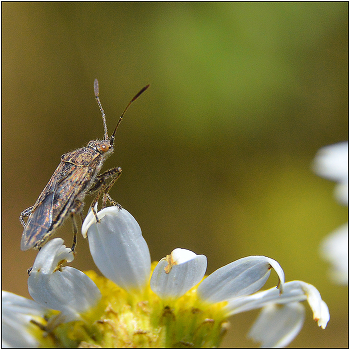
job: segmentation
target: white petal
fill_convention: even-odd
[[[207,265],[207,258],[203,255],[197,255],[191,251],[184,249],[176,248],[171,254],[168,260],[162,259],[158,264],[154,270],[151,279],[150,284],[152,291],[162,298],[172,297],[175,298],[181,296],[201,281],[205,273]]]
[[[313,285],[306,283],[302,281],[293,281],[295,284],[295,288],[301,288],[304,292],[307,298],[307,300],[313,312],[313,318],[317,321],[319,326],[324,329],[326,326],[330,318],[329,310],[325,302],[321,298],[321,296],[319,292]]]
[[[6,348],[36,348],[40,345],[37,339],[33,335],[36,326],[29,321],[32,319],[40,320],[44,315],[47,310],[36,302],[14,294],[9,292],[2,291],[2,346]]]
[[[92,224],[96,223],[96,220],[92,210],[91,211],[91,206],[86,217],[85,218],[83,223],[82,226],[81,232],[84,238],[88,237],[87,236],[87,232],[89,228]],[[94,207],[95,210],[99,219],[101,219],[101,214],[97,212],[98,203],[96,203]],[[105,209],[107,209],[106,207]]]
[[[49,273],[53,273],[59,264],[63,262],[71,262],[74,258],[74,254],[70,248],[66,248],[63,244],[63,240],[60,238],[55,238],[49,242],[45,245],[43,247],[38,253],[33,266],[31,270],[39,270],[43,273],[47,274]]]
[[[321,244],[321,252],[322,256],[332,264],[332,268],[330,272],[331,277],[336,283],[343,284],[348,284],[348,223],[346,223],[330,234],[325,238]]]
[[[127,210],[116,207],[107,207],[99,212],[98,215],[100,222],[96,223],[94,218],[85,221],[88,228],[87,234],[89,241],[90,250],[95,263],[104,276],[110,279],[119,286],[127,290],[141,290],[148,281],[150,272],[151,261],[148,246],[142,235],[140,227],[135,219]]]
[[[35,325],[30,323],[30,316],[26,320],[23,316],[22,318],[17,316],[10,318],[10,315],[6,314],[7,315],[3,315],[2,322],[2,348],[38,348],[40,345],[39,341],[31,334],[30,328],[34,329]]]
[[[275,288],[271,288],[262,292],[258,292],[248,296],[243,296],[235,298],[229,299],[227,304],[225,307],[229,316],[235,314],[263,307],[269,304],[275,303],[278,304],[285,304],[297,301],[305,301],[307,298],[304,292],[298,287],[296,288],[294,282],[288,282],[284,284],[283,294],[281,293]]]
[[[213,303],[230,299],[234,297],[251,294],[257,291],[264,285],[270,274],[271,266],[275,269],[278,274],[280,282],[278,283],[281,291],[284,283],[284,274],[282,269],[278,263],[274,260],[263,256],[251,256],[249,257],[243,258],[220,268],[210,275],[202,282],[198,288],[198,294],[202,299]]]
[[[330,318],[329,310],[327,305],[322,299],[321,302],[321,316],[318,320],[318,326],[319,326],[323,329],[325,329]],[[314,318],[315,320],[315,317]]]
[[[319,326],[324,329],[326,326],[330,318],[329,310],[325,302],[321,298],[319,291],[312,285],[302,281],[292,281],[285,284],[286,291],[281,296],[285,294],[289,294],[290,295],[294,294],[296,295],[300,295],[304,294],[308,302],[310,307],[313,312],[313,318],[317,321]]]
[[[82,272],[72,267],[61,267],[57,264],[63,261],[61,258],[65,259],[68,249],[62,244],[63,240],[59,238],[55,238],[47,243],[39,252],[29,276],[28,283],[29,293],[35,301],[48,308],[62,311],[67,316],[66,321],[80,318],[79,314],[86,311],[97,303],[101,297],[101,294],[94,282]],[[49,257],[48,253],[57,254]],[[46,256],[48,261],[43,261]],[[52,262],[56,262],[56,265]]]
[[[31,315],[35,315],[39,316],[44,314],[48,309],[34,301],[7,291],[2,291],[2,305],[3,311],[9,311],[12,313],[16,314]]]
[[[177,264],[181,264],[193,259],[197,256],[195,253],[189,250],[180,248],[176,248],[171,252],[172,260]]]
[[[292,341],[302,328],[305,316],[305,311],[303,305],[298,302],[282,305],[270,304],[264,307],[251,329],[248,335],[249,338],[261,343],[261,347],[265,348],[278,347],[285,347]]]

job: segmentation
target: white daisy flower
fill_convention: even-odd
[[[245,257],[220,268],[205,278],[207,263],[206,257],[185,249],[177,248],[159,262],[151,264],[149,251],[138,224],[130,213],[117,207],[110,207],[102,210],[97,214],[100,222],[96,223],[94,215],[90,212],[83,223],[82,234],[88,237],[92,257],[104,278],[93,272],[81,273],[71,272],[69,267],[62,267],[62,262],[73,258],[59,239],[54,239],[42,248],[30,274],[29,285],[32,297],[41,305],[61,312],[57,315],[47,315],[47,308],[38,310],[41,319],[29,325],[28,319],[35,319],[31,312],[27,314],[26,331],[36,343],[28,342],[27,346],[43,346],[41,339],[54,339],[54,347],[88,347],[218,347],[228,327],[228,318],[234,314],[262,307],[262,312],[249,333],[250,337],[265,346],[284,346],[290,343],[299,332],[304,322],[304,307],[301,302],[308,302],[319,325],[324,329],[329,319],[328,309],[315,287],[300,281],[284,282],[284,271],[275,260],[262,256]],[[259,292],[270,275],[272,269],[276,272],[279,280],[277,288]]]

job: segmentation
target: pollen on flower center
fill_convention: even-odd
[[[169,274],[173,266],[176,265],[176,262],[173,260],[172,255],[167,255],[166,258],[166,260],[168,264],[164,269],[165,273]]]

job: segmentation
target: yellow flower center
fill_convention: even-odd
[[[142,348],[146,347],[159,348],[200,347],[218,347],[228,327],[224,309],[225,302],[213,304],[209,304],[199,300],[196,290],[197,285],[180,298],[162,300],[150,289],[149,282],[142,292],[127,292],[116,285],[105,277],[99,276],[93,271],[85,272],[95,283],[102,293],[102,297],[99,303],[87,312],[81,315],[83,320],[61,324],[52,331],[49,337],[54,343],[50,346],[61,347],[89,347],[120,348],[130,347]],[[158,264],[153,262],[151,270]]]

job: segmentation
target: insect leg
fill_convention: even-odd
[[[73,253],[75,252],[75,248],[77,243],[77,239],[78,227],[76,221],[76,217],[74,213],[71,213],[71,215],[73,226],[73,241],[71,249]]]
[[[73,241],[71,249],[73,253],[75,252],[75,248],[77,243],[77,239],[78,227],[76,220],[77,216],[77,214],[80,214],[82,219],[82,212],[83,202],[79,201],[81,200],[77,200],[74,202],[74,206],[72,210],[71,211],[70,215],[72,219],[73,229]]]
[[[108,193],[104,193],[103,196],[103,207],[107,207],[106,206],[107,199],[113,206],[116,206],[120,208],[118,209],[122,209],[122,206],[114,200],[112,198]]]
[[[111,205],[116,206],[120,209],[122,209],[122,206],[114,200],[112,198],[108,193],[111,188],[114,184],[118,178],[119,176],[117,173],[116,175],[107,186],[105,186],[103,193],[102,204],[102,208],[105,208],[107,205],[107,199]]]
[[[114,201],[108,193],[121,174],[122,170],[119,166],[118,168],[114,168],[109,170],[101,175],[105,175],[106,181],[109,177],[111,181],[100,190],[100,194],[103,193],[103,207],[106,207],[107,198],[109,200],[111,204],[119,206],[117,202]]]
[[[25,220],[24,222],[23,218],[28,217],[29,217],[33,210],[34,206],[32,206],[28,208],[21,212],[20,217],[20,219],[19,217],[21,223],[24,228],[26,225]]]
[[[115,176],[119,177],[121,175],[122,171],[123,170],[119,167],[117,167],[108,170],[101,174],[97,175],[94,181],[94,182],[88,191],[87,194],[90,195],[97,191],[100,191],[101,187],[105,185],[109,178]]]
[[[98,217],[97,219],[97,214],[94,208],[95,205],[98,201],[101,195],[103,195],[103,203],[102,208],[106,207],[107,198],[113,205],[119,206],[111,197],[108,193],[113,185],[117,180],[123,171],[120,167],[116,167],[108,170],[105,172],[97,176],[95,182],[88,192],[90,194],[98,190],[98,192],[95,198],[91,203],[91,207],[94,214],[97,222],[99,222]],[[110,182],[107,184],[108,180]]]

